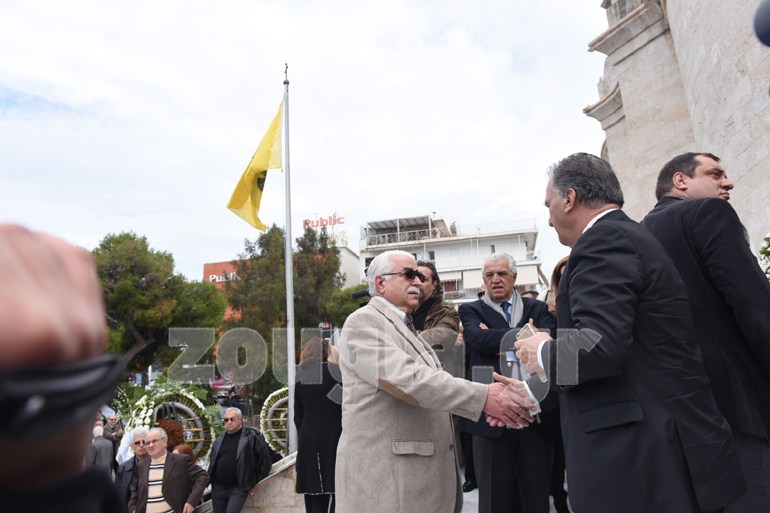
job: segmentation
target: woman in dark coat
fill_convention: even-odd
[[[305,494],[306,513],[334,513],[334,494],[335,488],[334,477],[337,446],[341,431],[341,405],[342,399],[341,376],[338,364],[327,361],[329,354],[329,344],[314,337],[303,346],[294,397],[294,420],[298,433],[298,447],[296,463],[297,480],[295,492]]]

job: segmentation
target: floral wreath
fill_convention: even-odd
[[[184,438],[182,442],[192,446],[197,454],[198,459],[206,459],[210,452],[215,435],[212,421],[204,405],[193,395],[181,389],[172,390],[164,389],[149,389],[146,394],[136,401],[128,416],[131,429],[138,427],[152,428],[156,426],[159,420],[166,418],[170,414],[179,422],[184,430]],[[192,433],[198,433],[199,437],[195,440]],[[180,413],[184,415],[194,415],[191,417],[180,417]]]
[[[275,391],[268,396],[263,404],[260,414],[260,428],[264,437],[272,449],[280,453],[285,455],[287,451],[286,442],[287,431],[288,393],[289,391],[288,386]]]
[[[767,234],[764,239],[764,241],[759,251],[760,255],[760,262],[766,275],[770,278],[770,234]]]

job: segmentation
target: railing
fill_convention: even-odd
[[[410,231],[393,232],[384,234],[372,234],[367,237],[367,245],[370,246],[416,241],[451,236],[444,230],[443,235],[439,230],[435,228],[431,230],[426,229]]]
[[[416,230],[381,233],[369,233],[366,237],[366,246],[374,246],[407,242],[413,242],[432,239],[448,238],[462,236],[485,235],[508,232],[528,232],[536,229],[536,219],[523,219],[522,220],[487,223],[458,227],[453,224],[448,228],[444,227],[438,228],[434,226],[430,229],[426,228]]]

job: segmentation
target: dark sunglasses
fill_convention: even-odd
[[[137,441],[133,442],[133,445],[145,445],[145,442],[143,441]]]
[[[238,419],[234,417],[232,418],[225,417],[223,420],[225,423],[230,422],[234,422]]]
[[[414,280],[415,276],[419,279],[422,284],[427,280],[426,276],[417,269],[405,268],[401,272],[386,273],[382,274],[381,276],[399,275],[403,276],[410,281]]]

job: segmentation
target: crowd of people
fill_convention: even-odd
[[[550,224],[571,253],[557,264],[544,302],[516,287],[516,261],[507,253],[491,253],[481,263],[484,289],[477,300],[461,304],[458,310],[445,302],[437,267],[400,250],[378,254],[367,270],[369,302],[347,317],[338,349],[317,338],[303,345],[294,399],[298,442],[296,491],[305,496],[306,512],[459,512],[464,491],[479,487],[479,512],[547,513],[551,496],[558,513],[770,512],[770,284],[751,251],[740,220],[728,201],[733,185],[715,154],[688,153],[675,157],[661,169],[656,188],[657,204],[639,224],[623,214],[623,191],[609,163],[595,156],[579,152],[552,165],[544,196]],[[0,362],[0,453],[9,464],[0,467],[0,495],[9,511],[98,512],[193,512],[209,483],[214,513],[238,513],[270,469],[272,453],[260,432],[244,424],[241,409],[229,406],[224,413],[225,432],[214,442],[207,471],[197,464],[190,446],[168,447],[168,434],[159,426],[126,432],[116,415],[93,422],[93,408],[104,403],[119,378],[121,361],[105,356],[106,332],[98,282],[90,255],[57,239],[16,226],[0,225],[0,329],[4,334]],[[460,484],[455,431],[459,430],[466,471],[464,485]],[[116,454],[121,437],[127,438],[133,454],[117,465]],[[61,394],[74,375],[83,394]],[[23,428],[41,421],[45,410],[46,431]]]
[[[590,154],[573,154],[551,167],[545,198],[552,226],[571,253],[557,264],[544,303],[516,289],[516,261],[508,254],[491,254],[482,262],[483,291],[477,301],[461,304],[458,312],[440,300],[441,283],[435,268],[402,251],[387,251],[373,259],[367,273],[371,301],[347,319],[341,336],[342,432],[337,451],[337,511],[458,511],[462,508],[461,491],[479,487],[479,512],[548,512],[550,495],[558,512],[770,512],[770,406],[766,392],[770,371],[770,285],[750,249],[740,220],[728,202],[733,185],[714,154],[689,152],[672,159],[660,172],[656,192],[659,202],[639,225],[623,214],[623,192],[609,163]],[[451,413],[460,418],[460,429],[465,435],[466,483],[459,487]],[[441,370],[454,346],[464,347],[467,380]]]

